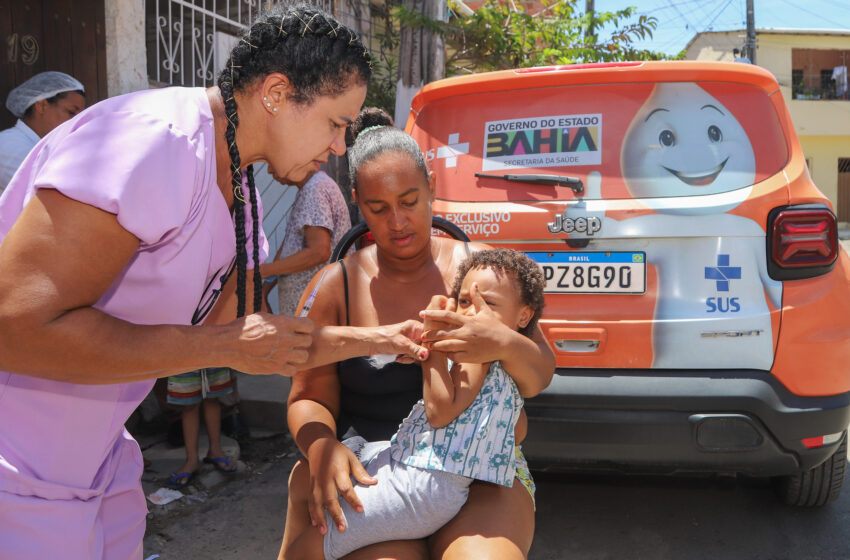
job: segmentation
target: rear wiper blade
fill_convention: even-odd
[[[479,173],[475,173],[476,177],[501,179],[509,181],[550,186],[568,186],[577,194],[581,194],[584,190],[584,186],[582,180],[576,177],[541,174],[516,174],[494,175]]]

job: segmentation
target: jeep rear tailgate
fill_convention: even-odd
[[[477,92],[467,88],[462,95],[436,95],[432,89],[415,108],[407,128],[422,147],[437,178],[435,212],[458,224],[472,239],[525,251],[541,264],[547,279],[546,309],[541,324],[562,366],[621,368],[746,368],[770,370],[781,314],[782,284],[767,273],[765,229],[770,210],[788,202],[787,178],[781,173],[789,155],[783,128],[760,71],[729,72],[704,81],[659,81],[650,73],[629,69],[591,83],[568,71],[552,71],[549,81],[529,75],[498,73],[498,84],[488,83]],[[582,185],[540,185],[539,178],[521,177],[540,174],[576,178]],[[509,181],[499,176],[519,175]]]

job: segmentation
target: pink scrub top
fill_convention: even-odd
[[[235,254],[234,221],[217,184],[215,158],[213,117],[204,88],[172,88],[145,91],[108,99],[93,106],[48,134],[30,153],[0,198],[0,243],[37,189],[52,187],[68,197],[116,215],[121,226],[141,240],[139,248],[94,308],[135,324],[189,324],[210,279],[231,264]],[[114,451],[122,440],[124,422],[152,388],[153,381],[106,385],[78,385],[0,371],[0,491],[49,499],[89,499],[102,493],[118,467]],[[249,260],[251,235],[250,204],[245,206]],[[261,261],[269,254],[266,238],[261,234]]]

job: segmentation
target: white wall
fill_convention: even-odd
[[[685,59],[690,60],[725,62],[732,62],[734,59],[733,48],[741,49],[744,43],[745,38],[743,33],[739,31],[732,31],[730,32],[716,32],[699,34],[694,38],[688,46],[686,52]],[[759,54],[757,50],[757,60]]]
[[[146,61],[145,30],[145,0],[105,0],[105,25],[107,80],[108,96],[114,96],[148,88]]]

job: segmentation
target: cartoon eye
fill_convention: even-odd
[[[720,129],[715,125],[711,125],[707,130],[708,138],[709,136],[710,141],[715,143],[722,140],[722,133]]]
[[[660,143],[665,146],[669,147],[675,145],[675,137],[672,131],[665,129],[660,133],[659,138]]]

